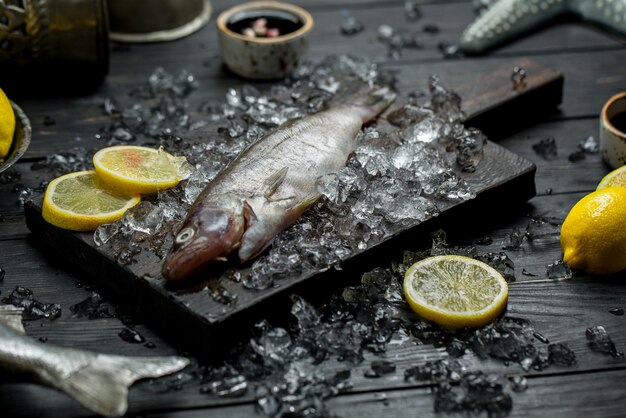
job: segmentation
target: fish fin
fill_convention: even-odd
[[[245,226],[246,228],[257,220],[257,216],[252,205],[248,200],[244,200],[243,203],[243,213],[245,222]]]
[[[121,416],[126,413],[128,405],[128,387],[138,380],[146,378],[154,378],[170,374],[182,369],[189,364],[189,360],[181,357],[128,357],[99,354],[91,358],[87,364],[80,368],[63,380],[55,382],[55,386],[67,393],[87,408],[99,414],[107,416]]]
[[[302,213],[311,206],[319,199],[320,195],[315,195],[290,205],[292,198],[282,199],[276,201],[267,199],[262,196],[254,197],[247,200],[244,205],[253,216],[247,215],[246,229],[241,240],[241,244],[238,254],[241,262],[245,262],[255,257],[264,251],[272,242],[275,236],[281,231],[294,223]]]
[[[18,332],[24,334],[26,334],[25,330],[22,323],[22,315],[23,309],[12,305],[2,305],[0,308],[0,323],[1,323]]]
[[[264,196],[268,199],[273,195],[283,182],[285,180],[289,167],[285,166],[277,171],[266,179],[264,183],[266,187],[264,194]]]
[[[321,196],[319,195],[312,195],[292,206],[287,210],[291,213],[295,211],[298,215],[300,214],[309,208],[317,202]]]

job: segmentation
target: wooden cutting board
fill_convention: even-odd
[[[256,319],[269,316],[288,301],[287,295],[300,292],[307,295],[325,293],[341,284],[349,271],[381,263],[391,253],[400,251],[409,239],[432,227],[434,222],[443,223],[452,216],[457,216],[472,207],[479,207],[497,201],[504,208],[527,200],[535,195],[534,177],[535,167],[533,163],[489,141],[484,156],[474,173],[463,173],[462,176],[478,194],[472,201],[438,203],[441,213],[438,217],[421,222],[416,221],[401,232],[363,250],[351,254],[341,262],[342,272],[331,268],[305,273],[276,282],[277,286],[264,290],[247,290],[239,283],[228,281],[221,284],[229,293],[237,297],[236,302],[228,305],[216,301],[207,286],[179,289],[170,289],[160,277],[161,261],[151,253],[140,253],[135,258],[136,262],[125,266],[118,264],[114,257],[95,245],[92,233],[76,233],[55,227],[44,221],[41,215],[42,197],[27,202],[25,209],[27,225],[34,235],[45,243],[62,258],[87,273],[86,280],[91,279],[119,302],[139,307],[145,321],[165,336],[201,355],[217,352],[229,346],[231,341],[246,335],[251,322]],[[516,64],[524,67],[528,73],[525,89],[515,90],[511,81],[513,66],[508,66],[489,74],[477,74],[475,82],[461,86],[449,86],[464,97],[464,110],[467,115],[466,124],[477,127],[491,134],[507,131],[516,122],[532,120],[556,109],[562,98],[563,76],[552,69],[540,67],[526,60]]]

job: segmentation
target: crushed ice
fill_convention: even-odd
[[[390,117],[391,125],[383,121],[363,129],[355,155],[341,171],[318,179],[318,189],[323,198],[299,219],[298,223],[277,236],[270,251],[256,260],[241,279],[243,286],[253,289],[270,288],[278,280],[329,267],[405,228],[437,215],[442,202],[469,200],[476,195],[458,173],[474,171],[482,156],[486,138],[478,130],[465,128],[462,123],[461,99],[455,93],[443,88],[434,77],[430,82],[430,97],[422,97],[421,93],[409,94],[406,105],[397,107]],[[132,113],[135,126],[132,130],[126,116],[128,109],[119,110],[113,103],[104,105],[114,124],[121,122],[133,135],[154,138],[151,134],[160,129],[157,142],[173,155],[183,155],[197,169],[179,187],[163,192],[128,211],[122,220],[114,224],[101,226],[94,234],[95,243],[113,252],[121,264],[130,264],[141,250],[148,250],[163,258],[171,245],[171,237],[195,198],[209,181],[250,144],[286,121],[319,111],[346,94],[365,85],[393,85],[394,76],[371,62],[345,56],[332,56],[317,64],[302,65],[284,84],[276,84],[262,92],[248,85],[228,90],[223,101],[202,104],[199,118],[208,122],[201,133],[188,132],[185,140],[178,131],[163,135],[168,115],[153,129],[148,126],[161,109],[144,106],[143,113]],[[158,70],[151,78],[151,87],[140,88],[152,101],[163,102],[163,95],[177,103],[170,115],[183,115],[187,107],[183,99],[194,87],[185,80],[180,88],[167,87],[183,76],[168,76]]]
[[[460,254],[476,253],[474,248],[449,245],[443,231],[433,234],[432,247],[420,252],[406,252],[388,268],[380,267],[362,274],[360,284],[345,287],[340,294],[331,295],[323,305],[317,308],[299,296],[292,296],[291,321],[276,327],[264,320],[258,322],[249,341],[236,348],[224,363],[212,366],[199,366],[188,373],[197,374],[201,383],[200,391],[222,397],[252,395],[256,400],[256,411],[266,416],[334,416],[325,403],[326,399],[352,388],[351,378],[359,371],[363,377],[373,379],[402,374],[406,382],[421,382],[433,384],[434,412],[484,414],[501,417],[507,416],[512,410],[512,393],[523,393],[529,385],[522,372],[545,369],[554,365],[567,367],[576,364],[576,354],[564,343],[551,343],[525,319],[503,316],[493,323],[478,329],[465,329],[451,333],[421,319],[409,309],[403,297],[401,285],[404,273],[414,261],[437,253]],[[409,345],[432,345],[445,348],[439,359],[403,365],[386,356],[387,349],[398,339]],[[464,361],[472,357],[499,361],[507,365],[517,365],[519,375],[506,376],[473,369]],[[315,366],[328,361],[339,361],[339,367],[321,368]],[[379,394],[381,401],[389,402],[385,394]]]

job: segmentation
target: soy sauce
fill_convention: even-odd
[[[267,19],[267,28],[277,28],[282,36],[294,32],[303,27],[303,22],[296,16],[290,13],[279,10],[269,9],[259,9],[255,10],[243,11],[235,14],[227,24],[227,28],[232,31],[241,34],[247,28],[251,28],[254,22],[261,18]]]
[[[609,123],[615,128],[621,132],[626,134],[626,112],[622,112],[615,115],[609,119]]]

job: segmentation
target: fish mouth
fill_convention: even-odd
[[[162,274],[165,279],[169,281],[180,281],[192,276],[196,275],[208,267],[213,262],[216,257],[212,257],[207,250],[208,242],[198,242],[184,248],[184,251],[175,251],[169,254],[165,261],[162,270]]]
[[[240,245],[240,241],[244,231],[244,219],[242,210],[231,210],[208,205],[201,208],[193,214],[192,222],[186,223],[179,233],[179,237],[189,231],[191,236],[179,241],[175,240],[174,245],[165,260],[162,269],[162,276],[167,280],[172,282],[184,280],[201,272],[217,261],[223,261],[232,251]]]

